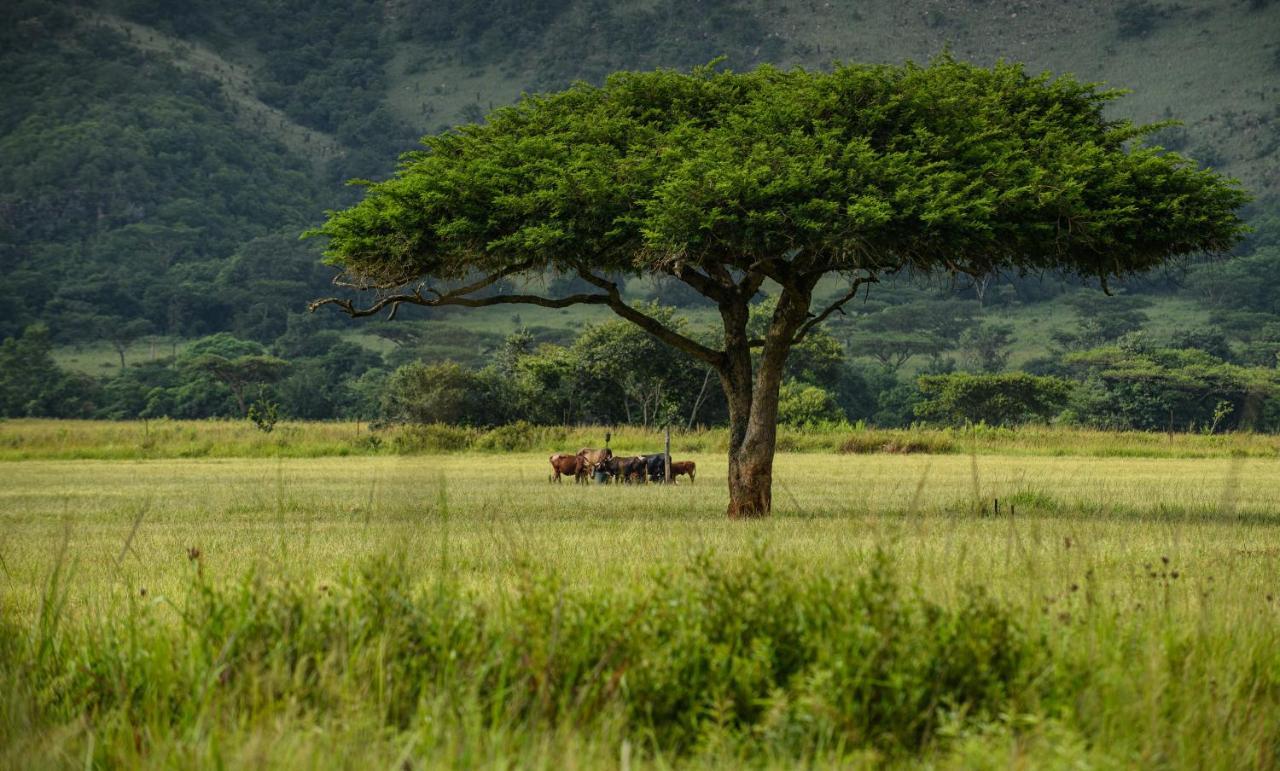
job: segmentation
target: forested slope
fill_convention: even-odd
[[[1142,328],[1164,334],[1188,323],[1210,324],[1239,359],[1275,366],[1268,347],[1279,332],[1280,289],[1266,277],[1280,269],[1275,211],[1280,192],[1280,0],[1214,0],[1189,4],[1141,0],[1038,3],[1021,0],[650,0],[640,3],[599,0],[395,0],[97,1],[14,0],[0,8],[0,339],[40,321],[52,346],[99,345],[104,369],[143,337],[166,347],[221,331],[264,344],[277,355],[326,352],[333,339],[315,335],[340,321],[332,316],[302,318],[306,300],[325,292],[330,272],[318,262],[319,245],[296,236],[355,195],[344,180],[385,176],[418,136],[477,119],[526,92],[561,88],[578,78],[596,82],[617,68],[694,67],[722,56],[736,70],[767,63],[820,68],[833,60],[923,61],[943,51],[985,64],[1003,58],[1132,90],[1114,105],[1115,115],[1147,123],[1175,116],[1185,123],[1160,130],[1151,140],[1237,177],[1257,198],[1246,214],[1259,230],[1227,267],[1161,273],[1131,285],[1144,320],[1101,331],[1084,329],[1095,310],[1085,300],[1067,302],[1056,282],[1012,277],[981,286],[883,289],[835,332],[849,354],[902,373],[944,366],[926,357],[970,357],[958,336],[903,322],[945,312],[946,297],[975,302],[973,316],[1007,352],[999,366],[1032,364],[1048,350],[1086,349]],[[461,317],[437,312],[428,333],[407,312],[395,332],[377,323],[363,327],[383,336],[365,346],[390,353],[389,366],[420,358],[485,363],[512,330],[529,326],[533,341],[571,343],[586,317],[521,310]],[[632,282],[629,292],[679,305],[688,300],[674,288]],[[1251,286],[1246,298],[1229,287],[1243,277]]]
[[[283,311],[244,308],[261,301],[294,309],[324,278],[307,264],[314,249],[280,248],[324,209],[344,202],[344,178],[383,175],[418,135],[473,119],[529,90],[560,88],[575,79],[598,80],[615,68],[690,67],[724,55],[729,66],[744,68],[763,62],[817,67],[833,59],[888,61],[926,59],[948,46],[958,56],[987,62],[1004,57],[1134,90],[1116,109],[1142,121],[1177,115],[1187,125],[1162,132],[1158,140],[1238,176],[1265,201],[1279,181],[1280,2],[1228,0],[1198,4],[1079,2],[1050,4],[988,0],[888,2],[781,2],[657,0],[644,4],[555,0],[489,3],[475,0],[168,2],[138,0],[83,5],[27,0],[0,10],[0,82],[6,107],[0,119],[0,235],[4,264],[0,333],[10,335],[37,318],[47,321],[61,340],[85,337],[95,316],[148,319],[154,331],[188,335],[228,328],[266,338],[283,330]],[[252,267],[256,284],[226,269],[252,240],[277,233],[269,264]]]

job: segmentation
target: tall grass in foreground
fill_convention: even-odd
[[[696,556],[683,564],[658,566],[648,584],[570,588],[552,571],[521,563],[516,588],[483,598],[454,581],[443,551],[440,571],[423,581],[396,558],[374,558],[349,567],[337,581],[318,585],[251,574],[222,587],[204,579],[201,556],[194,552],[185,596],[172,601],[180,622],[142,596],[120,614],[72,622],[63,617],[61,561],[52,570],[38,616],[28,624],[0,623],[0,757],[9,766],[372,766],[536,766],[904,764],[926,759],[941,765],[1268,768],[1280,760],[1280,647],[1274,620],[1237,616],[1186,626],[1158,607],[1126,613],[1095,598],[1096,586],[1080,587],[1079,601],[1040,620],[969,587],[956,602],[939,606],[899,580],[883,553],[864,570],[804,571],[759,548],[739,559]]]
[[[603,445],[606,432],[612,433],[611,446],[622,455],[659,452],[664,442],[661,430],[626,426],[535,426],[525,423],[482,429],[439,424],[372,428],[359,422],[283,422],[270,433],[262,433],[247,421],[90,421],[23,419],[0,421],[0,461],[79,459],[121,460],[166,458],[269,457],[311,457],[454,453],[559,452]],[[1280,453],[1280,436],[1245,433],[1208,435],[1147,432],[1118,432],[1051,426],[883,429],[837,424],[820,427],[780,427],[777,450],[784,452],[978,454],[1192,458],[1215,457],[1277,457]],[[680,454],[727,452],[727,431],[721,428],[673,429],[673,451]]]

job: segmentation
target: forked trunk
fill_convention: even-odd
[[[764,517],[772,512],[772,472],[776,444],[779,395],[786,357],[791,347],[793,335],[805,318],[812,286],[808,285],[797,291],[784,291],[767,334],[757,369],[753,372],[751,356],[745,333],[745,307],[740,324],[732,324],[737,318],[722,307],[725,320],[727,364],[720,376],[729,406],[728,486],[730,499],[727,515],[734,519]]]

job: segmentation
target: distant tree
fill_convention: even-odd
[[[211,353],[204,353],[190,358],[184,365],[191,371],[207,374],[228,387],[234,396],[242,417],[248,414],[247,394],[252,387],[272,383],[280,379],[288,369],[289,363],[281,359],[267,355],[246,355],[230,358]]]
[[[1201,263],[1190,269],[1184,280],[1186,291],[1209,305],[1231,310],[1247,310],[1280,315],[1280,246],[1267,246],[1250,254],[1223,261]]]
[[[965,330],[960,339],[960,347],[963,353],[965,365],[974,372],[994,373],[1004,369],[1010,355],[1009,347],[1013,339],[1013,326],[1006,324],[984,324]]]
[[[1092,348],[1114,341],[1126,334],[1139,330],[1148,320],[1148,315],[1142,310],[1150,305],[1150,299],[1128,295],[1117,295],[1109,297],[1084,291],[1080,291],[1064,299],[1064,304],[1073,309],[1078,317],[1071,328],[1054,331],[1049,337],[1061,348],[1068,351]]]
[[[899,272],[980,276],[1002,271],[1053,270],[1106,278],[1151,269],[1175,255],[1226,250],[1240,238],[1243,191],[1182,158],[1131,143],[1145,131],[1107,118],[1103,106],[1116,95],[1066,78],[1027,75],[1015,64],[982,69],[944,56],[927,67],[842,65],[827,73],[768,68],[742,74],[700,69],[688,75],[667,71],[615,74],[601,87],[579,84],[564,92],[534,96],[489,115],[486,122],[424,139],[425,149],[405,156],[394,178],[366,185],[365,199],[313,231],[328,238],[326,254],[352,288],[380,293],[367,307],[341,296],[319,300],[359,317],[396,309],[403,304],[481,306],[525,302],[559,309],[577,304],[603,305],[660,340],[716,370],[729,410],[729,516],[759,516],[769,513],[779,397],[789,351],[869,283]],[[720,312],[723,339],[710,346],[626,301],[612,275],[671,275],[708,298]],[[562,296],[490,291],[498,282],[550,273],[579,277],[593,289]],[[777,284],[779,300],[764,337],[747,334],[750,304],[767,279]],[[815,286],[828,274],[844,277],[847,291],[813,309]]]
[[[617,320],[588,327],[571,346],[570,352],[584,372],[596,380],[596,392],[580,394],[585,401],[611,400],[625,410],[626,421],[644,426],[661,425],[688,415],[699,386],[704,381],[704,367],[689,355],[637,330],[633,324]],[[675,317],[672,309],[655,306],[638,306],[648,315],[679,334],[691,334],[682,320]]]
[[[127,319],[119,317],[99,317],[97,324],[103,338],[107,340],[118,353],[121,371],[126,368],[125,354],[129,346],[139,339],[152,332],[154,327],[147,319]]]
[[[1081,420],[1101,427],[1152,430],[1189,430],[1197,426],[1217,425],[1222,417],[1215,417],[1220,401],[1230,404],[1233,425],[1248,427],[1255,424],[1266,402],[1280,395],[1280,375],[1275,368],[1256,368],[1233,365],[1200,350],[1110,346],[1067,355],[1067,363],[1075,367],[1088,386],[1080,406]]]
[[[536,341],[526,328],[520,328],[508,336],[504,341],[496,357],[495,363],[498,369],[507,376],[514,375],[518,367],[520,360],[534,352],[536,348]]]
[[[429,364],[412,363],[399,368],[389,377],[383,390],[382,413],[389,420],[422,424],[441,423],[480,426],[491,426],[507,422],[506,404],[496,386],[496,380],[490,375],[469,370],[456,363],[447,361]]]
[[[1210,328],[1177,329],[1169,337],[1168,347],[1175,349],[1191,349],[1204,351],[1214,357],[1226,361],[1231,361],[1234,356],[1225,334],[1221,330]],[[1274,362],[1274,355],[1270,360]]]
[[[849,342],[851,350],[869,356],[891,371],[896,371],[913,357],[935,355],[955,344],[962,333],[973,324],[974,303],[954,300],[918,300],[899,305],[891,305],[877,312],[861,315],[854,320]]]
[[[188,379],[204,376],[226,387],[231,393],[239,410],[239,417],[245,417],[248,408],[247,395],[252,387],[273,383],[283,377],[288,369],[288,362],[267,354],[264,347],[257,342],[239,339],[228,333],[220,333],[195,341],[183,351],[179,364]],[[185,388],[199,387],[189,382]]]
[[[52,355],[52,339],[48,327],[38,324],[27,327],[20,337],[7,338],[0,345],[0,417],[91,417],[98,397],[96,384],[90,377],[65,372],[58,367]]]
[[[1065,406],[1073,387],[1070,382],[1052,377],[1040,377],[1017,372],[1000,374],[980,374],[960,373],[922,376],[917,380],[923,400],[914,405],[915,414],[925,420],[949,424],[982,423],[999,426],[1020,424],[1035,420],[1048,420]]]
[[[781,385],[778,418],[782,424],[800,427],[809,427],[838,422],[844,419],[844,415],[832,394],[819,386],[792,380]]]

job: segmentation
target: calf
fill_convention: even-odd
[[[562,475],[574,475],[575,482],[582,483],[587,477],[587,465],[580,456],[563,453],[558,453],[550,456],[549,461],[553,470],[553,474],[548,480],[560,483]]]
[[[671,463],[671,468],[672,482],[680,475],[688,475],[691,484],[695,481],[696,465],[695,461],[686,461],[674,462]]]

